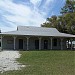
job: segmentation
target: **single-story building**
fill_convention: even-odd
[[[13,31],[5,32],[0,33],[1,41],[1,49],[5,49],[14,50],[12,49],[17,50],[48,50],[46,49],[53,50],[61,50],[59,49],[64,50],[65,49],[66,51],[67,48],[72,49],[73,48],[72,45],[72,40],[74,40],[75,39],[75,35],[68,34],[62,33],[59,32],[56,28],[52,28],[38,27],[23,26],[19,26],[18,25],[17,30]],[[70,41],[71,42],[71,46],[69,48],[67,41]]]

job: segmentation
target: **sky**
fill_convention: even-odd
[[[0,28],[2,32],[11,31],[16,30],[17,28],[17,26],[33,26],[40,27],[42,23],[43,24],[46,20],[46,18],[51,17],[53,15],[58,15],[56,16],[60,15],[61,8],[64,6],[65,2],[65,0],[0,0]]]

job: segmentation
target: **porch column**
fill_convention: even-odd
[[[51,36],[50,40],[51,38],[51,50],[52,50],[53,38]]]
[[[61,50],[63,50],[63,38],[61,38]]]
[[[41,50],[41,37],[39,37],[39,50]]]
[[[69,50],[71,47],[71,43],[70,38],[68,42],[69,46]]]
[[[29,38],[31,37],[26,37],[27,39],[27,50],[29,50]]]
[[[3,41],[2,43],[3,36],[1,36],[1,51],[3,48]]]
[[[67,48],[69,49],[69,48],[69,39],[67,44],[68,46]]]
[[[72,49],[72,38],[71,40],[71,51]]]
[[[16,36],[14,36],[14,51],[16,48],[15,44],[16,42]]]

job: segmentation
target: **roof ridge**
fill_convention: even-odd
[[[21,27],[26,28],[34,28],[45,29],[56,29],[58,31],[56,28],[53,28],[43,27],[31,26],[17,26],[17,31],[19,27],[20,28],[23,28]]]

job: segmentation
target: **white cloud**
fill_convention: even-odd
[[[40,26],[40,24],[42,24],[45,20],[45,19],[42,14],[41,15],[38,11],[38,9],[35,9],[33,10],[28,6],[20,4],[16,4],[14,3],[10,0],[1,0],[0,3],[0,10],[2,8],[3,9],[2,12],[3,12],[2,15],[7,21],[12,22],[8,24],[12,25],[10,26],[14,28],[18,25],[26,25],[24,26],[28,25],[26,26],[30,25],[29,26],[35,25],[36,26]],[[4,30],[3,25],[2,27],[1,27],[4,32]],[[7,11],[8,13],[4,13]],[[9,12],[11,14],[8,14]],[[11,24],[12,23],[14,24]],[[8,29],[8,28],[7,27],[7,29]],[[6,31],[7,31],[7,30],[6,29]]]
[[[35,5],[36,5],[42,1],[43,0],[30,0],[30,2],[34,4]]]
[[[50,4],[52,4],[52,2],[56,1],[54,0],[46,0],[45,4],[46,6]]]
[[[52,14],[53,14],[53,11],[52,10],[54,6],[54,2],[58,1],[56,0],[30,0],[30,6],[29,4],[27,5],[22,2],[23,3],[17,3],[17,4],[12,1],[14,0],[0,0],[0,19],[1,24],[0,22],[0,27],[2,30],[3,31],[8,31],[16,29],[16,28],[18,25],[29,26],[40,26],[40,24],[44,23],[46,19],[45,16],[46,18],[49,13]],[[1,22],[1,21],[2,20],[4,21]],[[7,26],[11,25],[10,26],[10,27]],[[2,18],[1,20],[1,18],[2,16]]]
[[[42,4],[44,5],[41,6],[41,10],[40,10],[43,15],[47,17],[47,15],[52,13],[52,9],[54,8],[54,2],[57,0],[44,0]]]

